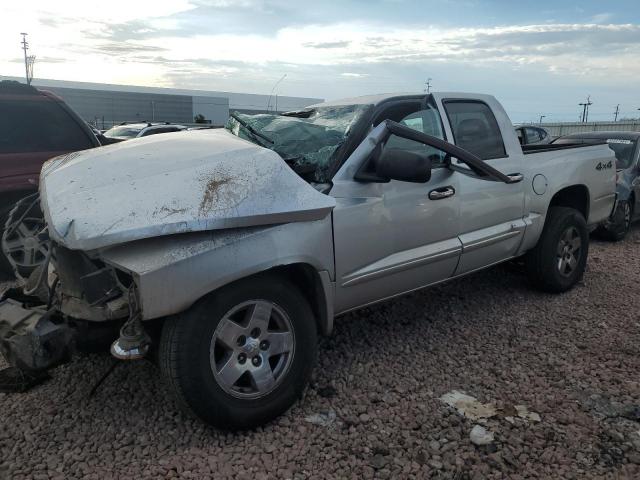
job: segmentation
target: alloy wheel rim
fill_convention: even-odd
[[[3,249],[5,253],[17,267],[22,267],[33,268],[39,266],[47,256],[49,247],[47,243],[46,227],[43,219],[26,217],[9,232],[6,235],[3,242]]]
[[[210,365],[215,380],[224,391],[237,398],[250,399],[262,398],[270,393],[282,383],[291,365],[295,349],[295,338],[291,320],[284,310],[269,300],[251,300],[237,305],[226,313],[218,325],[213,335],[210,346]]]
[[[571,276],[576,269],[580,259],[582,248],[582,241],[579,232],[575,227],[571,226],[564,231],[560,238],[556,254],[556,262],[559,273],[565,277]]]

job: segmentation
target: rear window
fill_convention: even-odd
[[[501,133],[494,115],[489,106],[482,102],[461,100],[451,100],[444,103],[445,108],[453,133],[456,145],[476,155],[484,160],[505,157],[506,153]]]
[[[0,153],[58,152],[74,151],[88,149],[94,146],[90,139],[84,131],[68,113],[56,102],[44,96],[24,96],[19,99],[12,99],[0,100]]]

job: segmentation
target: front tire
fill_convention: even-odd
[[[180,403],[191,413],[215,427],[226,429],[241,429],[250,428],[266,423],[284,412],[300,397],[310,377],[316,359],[317,345],[316,322],[307,302],[294,285],[276,276],[264,275],[234,283],[207,296],[181,315],[167,320],[162,329],[159,354],[161,368]]]
[[[536,247],[527,254],[525,261],[529,278],[536,287],[546,292],[557,293],[565,292],[570,289],[582,278],[587,262],[589,242],[589,234],[585,219],[581,213],[574,209],[566,207],[551,207],[548,212],[543,231]]]

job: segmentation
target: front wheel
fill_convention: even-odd
[[[211,425],[226,429],[243,429],[261,425],[286,411],[301,395],[310,377],[316,358],[317,343],[315,319],[307,302],[294,285],[275,276],[263,276],[232,284],[206,297],[181,316],[168,319],[163,327],[160,344],[160,365],[181,404],[189,411]]]
[[[589,243],[589,234],[585,219],[581,213],[574,209],[566,207],[551,207],[548,212],[543,231],[536,247],[528,253],[525,259],[528,275],[535,286],[545,291],[556,293],[564,292],[570,289],[581,279],[585,269],[587,260]]]

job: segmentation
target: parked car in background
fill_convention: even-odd
[[[121,140],[126,140],[158,134],[175,132],[188,129],[187,127],[182,125],[171,124],[167,122],[149,122],[127,123],[125,123],[115,126],[108,130],[104,133],[105,137]]]
[[[610,218],[599,228],[599,233],[610,240],[617,241],[623,239],[627,233],[632,222],[640,217],[640,132],[607,131],[605,132],[593,132],[570,134],[554,140],[553,144],[594,144],[606,142],[615,153],[617,177],[617,201],[615,210]]]
[[[19,199],[37,191],[40,172],[43,163],[50,158],[70,152],[94,148],[101,145],[100,138],[95,135],[91,129],[62,99],[50,92],[39,90],[31,86],[14,81],[0,81],[0,234],[4,234],[4,229],[9,213]],[[33,238],[44,225],[36,219],[40,212],[34,212],[19,229],[15,228],[13,233],[9,239],[11,254],[17,264],[31,265],[43,260],[43,252]],[[0,269],[6,272],[12,272],[11,264],[5,255],[0,252]],[[103,138],[103,142],[110,143],[114,142]]]
[[[154,136],[129,143],[52,159],[42,169],[40,194],[51,241],[51,259],[31,289],[43,288],[45,295],[30,307],[10,298],[0,303],[0,349],[11,364],[26,371],[42,371],[67,359],[75,343],[112,324],[111,352],[117,359],[141,359],[153,346],[169,385],[184,406],[205,421],[223,428],[248,428],[264,423],[285,411],[303,392],[315,364],[318,335],[331,333],[334,316],[523,256],[532,285],[556,294],[572,288],[582,277],[588,257],[589,228],[610,216],[615,200],[615,169],[597,168],[616,159],[607,145],[572,145],[520,146],[511,122],[500,103],[492,96],[460,93],[417,94],[411,95],[378,95],[318,104],[288,114],[232,114],[226,128]]]
[[[534,145],[547,144],[551,142],[553,138],[546,129],[536,126],[520,126],[515,129],[521,145]]]

